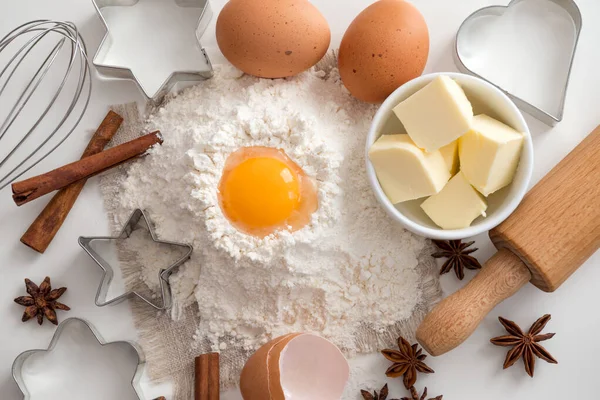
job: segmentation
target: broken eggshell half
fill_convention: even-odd
[[[307,333],[292,333],[274,339],[261,347],[246,363],[241,374],[240,389],[244,400],[305,400],[318,398],[324,400],[336,400],[340,399],[349,377],[349,364],[341,352],[334,344],[319,336]]]

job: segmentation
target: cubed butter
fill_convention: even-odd
[[[512,182],[519,162],[524,139],[524,135],[508,126],[486,115],[482,114],[474,117],[473,122],[473,129],[459,139],[459,151],[460,167],[466,178],[479,192],[486,196],[506,186]]]
[[[427,153],[417,147],[408,135],[402,134],[395,135],[383,135],[373,144],[369,151],[369,158],[374,167],[381,186],[389,200],[394,204],[431,195],[439,192],[451,177],[443,157],[439,151]]]
[[[446,165],[452,177],[457,173],[459,168],[458,145],[458,141],[454,141],[449,144],[440,148],[439,150],[444,158]]]
[[[430,197],[421,204],[421,207],[434,223],[444,229],[462,229],[470,226],[473,221],[480,216],[486,216],[487,203],[484,197],[470,185],[460,170],[445,186],[439,193]]]
[[[473,117],[472,107],[463,90],[455,81],[447,76],[440,75],[423,88],[396,106],[393,110],[404,126],[408,134],[418,147],[422,148],[429,152],[435,151],[457,139],[470,130]]]

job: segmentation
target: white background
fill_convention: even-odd
[[[433,376],[419,378],[419,387],[429,385],[431,395],[443,394],[445,399],[594,399],[599,397],[597,379],[600,355],[600,316],[596,308],[600,302],[600,254],[596,254],[554,294],[546,294],[530,285],[492,311],[472,337],[457,350],[438,358],[428,358],[429,365],[437,371]],[[0,192],[0,397],[9,400],[21,398],[12,380],[10,368],[14,358],[23,350],[47,347],[55,328],[47,322],[41,328],[33,321],[23,324],[20,320],[23,308],[13,303],[13,298],[24,294],[23,278],[28,277],[38,283],[49,274],[55,284],[70,288],[62,299],[74,309],[68,313],[60,313],[59,318],[78,316],[91,320],[107,340],[136,339],[127,304],[104,308],[96,308],[92,302],[101,273],[89,261],[77,244],[77,236],[109,233],[96,179],[92,179],[87,185],[67,221],[47,252],[41,257],[18,242],[20,236],[46,203],[46,198],[16,209],[8,188]],[[578,0],[584,23],[568,93],[564,120],[553,130],[527,116],[534,139],[535,155],[534,184],[600,123],[600,77],[598,73],[600,30],[600,3],[596,0]],[[553,315],[546,332],[558,332],[545,346],[560,361],[557,366],[538,361],[534,380],[526,376],[521,362],[507,371],[501,369],[506,350],[489,344],[489,338],[504,333],[496,318],[502,314],[526,327],[545,312]],[[90,0],[0,0],[0,36],[18,24],[33,19],[46,18],[74,21],[82,31],[91,53],[95,51],[104,33]],[[451,50],[454,34],[463,20],[477,8],[494,4],[495,0],[413,0],[428,21],[431,39],[431,48],[426,71],[455,71]],[[109,104],[144,100],[132,82],[107,83],[96,81],[91,106],[76,135],[35,171],[41,172],[77,159],[88,141],[91,133],[105,115]],[[313,0],[331,24],[332,46],[336,47],[350,21],[372,1],[366,0]],[[385,383],[384,373],[387,363],[379,355],[360,359],[372,373],[364,376],[365,381]],[[213,21],[203,41],[214,61],[220,60],[215,43]],[[475,254],[483,261],[491,255],[492,249],[486,237],[477,237],[480,250]],[[453,292],[463,284],[450,274],[441,278],[446,294]],[[398,381],[390,380],[392,397],[406,396]],[[218,12],[225,0],[212,0],[213,8]],[[223,398],[239,398],[231,393]],[[468,272],[465,283],[474,275]],[[155,390],[146,397],[158,394]]]

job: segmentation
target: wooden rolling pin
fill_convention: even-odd
[[[495,306],[515,293],[529,281],[542,290],[548,292],[554,291],[600,247],[600,125],[529,192],[515,212],[505,221],[490,232],[490,238],[499,251],[487,262],[477,276],[462,289],[440,302],[425,318],[417,330],[417,340],[429,353],[435,356],[443,354],[455,348],[470,336],[482,320]]]

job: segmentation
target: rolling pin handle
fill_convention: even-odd
[[[531,273],[522,260],[508,249],[501,249],[487,262],[479,273],[463,288],[439,303],[425,318],[419,327],[416,334],[418,341],[428,353],[434,356],[443,354],[455,348],[467,339],[474,331],[483,319],[495,306],[515,293],[531,279]]]

